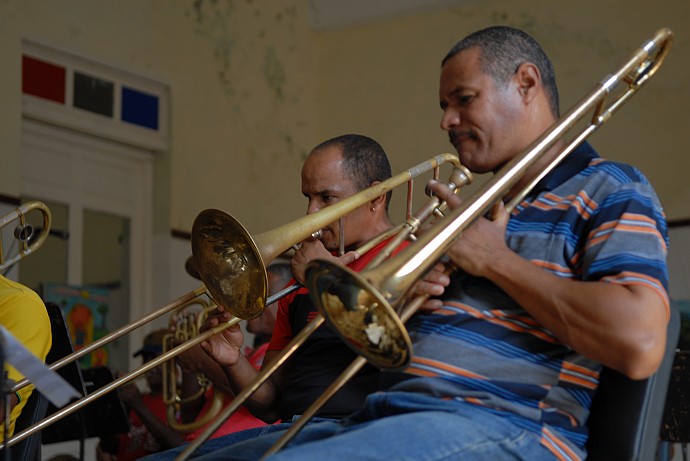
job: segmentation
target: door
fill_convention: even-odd
[[[151,248],[152,234],[152,154],[146,151],[51,125],[24,119],[22,131],[22,197],[24,201],[34,199],[44,201],[51,210],[53,217],[52,231],[42,248],[19,264],[19,280],[40,292],[49,283],[55,283],[102,288],[109,293],[109,306],[99,326],[111,331],[134,319],[142,317],[152,306]],[[114,370],[126,371],[135,368],[130,354],[142,341],[143,333],[135,332],[113,343],[109,348],[108,364]]]

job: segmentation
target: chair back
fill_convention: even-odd
[[[654,460],[660,438],[660,432],[668,386],[679,336],[680,326],[680,316],[678,310],[672,304],[670,320],[668,326],[666,350],[660,368],[650,377],[643,380],[631,380],[619,372],[606,368],[601,373],[599,387],[594,397],[588,422],[589,438],[587,445],[588,461],[647,461]]]
[[[46,415],[48,404],[48,400],[39,391],[33,390],[15,423],[15,433],[23,431],[43,419]],[[11,460],[32,461],[37,461],[41,459],[41,433],[37,432],[10,447]]]

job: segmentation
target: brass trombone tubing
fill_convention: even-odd
[[[262,457],[262,460],[278,451],[287,444],[334,394],[362,368],[369,360],[361,353],[300,416],[281,437]],[[369,264],[367,268],[376,267],[391,255],[392,251],[400,245],[402,241],[414,234],[425,220],[441,208],[445,208],[445,202],[441,202],[433,196],[413,217],[409,212],[407,221],[398,226],[399,230],[396,236]],[[404,324],[422,305],[430,297],[427,293],[415,297],[406,305],[400,315],[400,321]],[[453,185],[456,194],[464,184]],[[466,180],[467,184],[472,181],[471,175]],[[450,273],[448,266],[445,273]]]
[[[52,216],[48,207],[43,203],[39,201],[32,201],[21,205],[10,212],[0,217],[0,230],[4,227],[15,220],[19,220],[21,225],[26,225],[25,216],[33,210],[38,210],[42,213],[43,221],[41,231],[36,240],[29,245],[27,241],[16,236],[14,237],[19,241],[20,249],[17,255],[5,261],[2,245],[2,241],[0,239],[0,271],[4,270],[35,251],[43,244],[49,233],[52,220]]]
[[[451,163],[458,169],[464,169],[456,155],[445,153],[436,156],[384,181],[369,187],[335,204],[258,235],[252,235],[234,218],[212,209],[202,211],[195,220],[192,231],[192,252],[201,278],[213,299],[230,299],[234,301],[232,314],[242,318],[254,318],[260,314],[260,309],[264,307],[267,290],[266,262],[273,260],[296,243],[304,240],[320,229],[335,222],[344,215],[428,171],[434,170],[444,163]],[[205,273],[200,269],[213,268],[219,269],[212,273]],[[216,301],[222,309],[223,304]]]
[[[208,435],[210,436],[222,423],[226,419],[254,392],[258,389],[275,370],[284,363],[295,350],[303,343],[311,333],[323,323],[324,318],[317,314],[313,321],[317,324],[303,336],[294,338],[295,345],[289,343],[285,350],[289,351],[279,357],[275,364],[273,363],[266,367],[271,369],[264,377],[261,373],[254,379],[257,380],[249,385],[249,390],[245,389],[234,397],[233,402],[229,407],[233,407],[227,413],[219,414],[217,417],[219,423]],[[364,254],[383,241],[398,233],[403,228],[404,224],[400,224],[382,233],[368,241],[356,250],[357,253]],[[282,297],[301,287],[301,284],[297,283],[288,287],[279,293]],[[205,434],[201,434],[199,438],[203,439]]]
[[[324,323],[325,319],[321,314],[317,314],[285,347],[277,357],[262,368],[253,381],[235,396],[229,405],[224,408],[217,416],[197,438],[191,441],[189,445],[174,460],[179,461],[185,460],[204,442],[271,376],[302,344],[319,327]],[[391,231],[387,231],[366,243],[360,248],[356,250],[359,254],[364,254],[386,238]],[[296,284],[292,287],[300,287],[301,285]]]
[[[151,321],[174,310],[182,305],[191,301],[197,297],[207,293],[207,288],[203,285],[185,294],[168,304],[134,322],[126,325],[108,334],[88,345],[54,362],[47,367],[51,370],[55,370],[60,368],[67,364],[72,362],[125,335]],[[267,301],[274,302],[299,288],[301,285],[295,284],[284,289],[277,293]],[[27,378],[20,380],[11,388],[11,392],[15,392],[30,383]]]

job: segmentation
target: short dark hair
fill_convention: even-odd
[[[269,272],[275,274],[278,278],[278,282],[284,286],[289,282],[292,277],[291,268],[289,262],[283,261],[277,261],[269,264],[266,269],[268,273]]]
[[[500,84],[507,84],[520,65],[526,62],[533,63],[539,70],[550,104],[551,111],[554,117],[558,118],[560,113],[558,92],[555,74],[552,63],[538,42],[524,31],[506,26],[494,26],[480,30],[469,35],[457,43],[447,54],[442,61],[442,66],[454,56],[464,50],[475,47],[480,50],[480,60],[481,70]]]
[[[316,152],[328,147],[336,146],[341,148],[343,163],[343,172],[353,182],[358,192],[371,186],[373,182],[387,180],[392,176],[390,163],[384,150],[378,142],[367,136],[356,134],[346,134],[332,138],[321,143],[311,151]],[[392,193],[390,190],[386,195],[386,209],[388,209]]]

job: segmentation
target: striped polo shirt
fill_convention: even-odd
[[[414,358],[404,373],[421,376],[398,383],[395,390],[413,390],[478,404],[511,418],[517,424],[539,434],[544,445],[562,460],[583,460],[587,431],[585,424],[593,395],[597,387],[601,365],[564,346],[548,331],[489,280],[458,272],[444,295],[444,308],[429,315],[417,315],[408,325],[414,346]],[[520,255],[560,277],[584,281],[602,281],[627,285],[643,284],[657,291],[668,303],[666,258],[668,238],[665,218],[657,196],[646,178],[632,166],[601,159],[588,143],[583,143],[541,181],[528,197],[514,210],[508,224],[506,237],[509,247]]]

